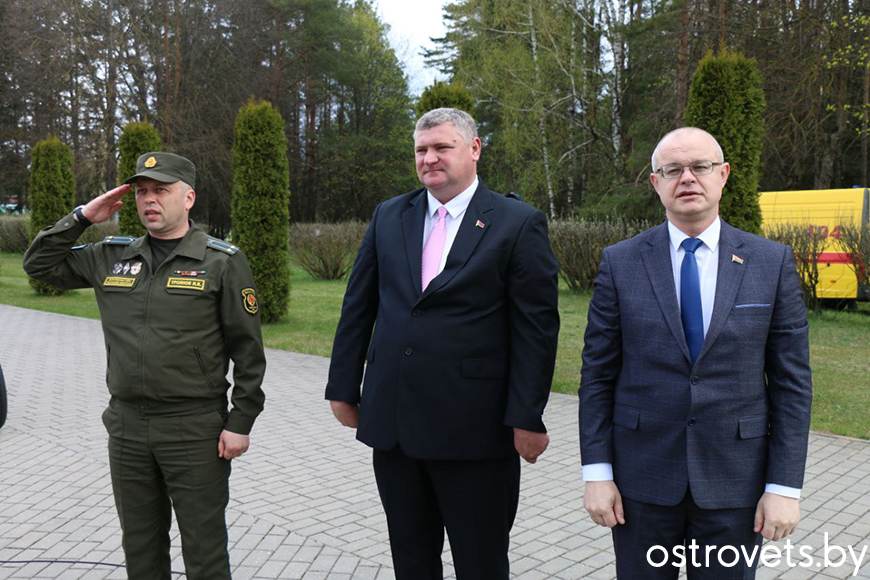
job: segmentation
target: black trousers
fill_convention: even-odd
[[[626,523],[613,528],[612,534],[614,543],[618,580],[677,580],[680,569],[680,561],[684,559],[689,580],[710,580],[714,579],[751,580],[755,578],[762,537],[753,531],[755,507],[711,510],[699,508],[688,491],[686,496],[677,506],[662,506],[636,501],[622,496]],[[744,552],[752,558],[753,565],[747,565]]]
[[[516,515],[519,495],[520,466],[518,456],[485,460],[424,460],[409,458],[398,447],[390,451],[374,451],[373,464],[380,495],[386,514],[396,580],[443,580],[442,555],[445,527],[449,538],[457,580],[507,580],[509,576],[509,534]]]

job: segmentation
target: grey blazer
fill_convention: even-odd
[[[589,311],[583,355],[579,416],[582,464],[612,462],[615,482],[623,495],[638,501],[667,506],[680,503],[689,487],[695,502],[705,510],[755,506],[767,482],[799,488],[803,485],[812,395],[806,311],[802,300],[791,248],[735,229],[722,221],[717,284],[711,323],[697,361],[692,365],[682,326],[671,265],[667,222],[604,250]]]

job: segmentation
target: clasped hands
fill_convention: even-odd
[[[547,433],[540,433],[513,427],[515,448],[522,458],[530,463],[535,463],[540,455],[545,451],[549,443],[549,437]],[[359,404],[340,401],[330,401],[331,408],[335,417],[343,426],[357,429],[359,420]]]

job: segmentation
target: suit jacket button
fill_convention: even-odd
[[[414,309],[412,312],[412,316],[417,317],[419,317],[422,313],[423,312],[419,309]]]
[[[411,356],[413,353],[413,349],[409,347],[404,350],[404,354],[408,356]]]
[[[700,380],[701,379],[697,376],[693,376],[692,378],[691,376],[691,383],[692,385],[696,385],[699,384]]]
[[[692,427],[696,422],[697,421],[693,418],[689,420],[687,424],[688,424],[689,427]]]

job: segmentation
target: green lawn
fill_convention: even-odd
[[[824,311],[810,316],[811,360],[814,378],[813,429],[838,434],[870,439],[870,344],[870,304],[863,303],[857,312]],[[327,282],[314,280],[298,267],[292,275],[291,305],[289,314],[282,322],[265,325],[263,331],[267,347],[329,357],[335,327],[337,323],[346,282]],[[40,297],[31,290],[22,269],[20,254],[0,254],[0,303],[70,315],[98,318],[99,314],[90,289],[73,291],[61,297]],[[560,309],[562,324],[553,391],[576,394],[580,376],[580,361],[589,295],[574,294],[563,287],[560,292]]]

